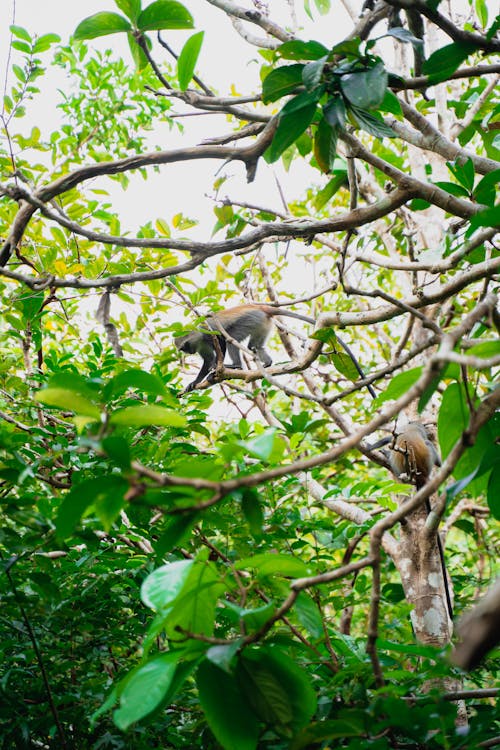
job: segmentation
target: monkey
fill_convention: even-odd
[[[397,478],[407,478],[419,490],[426,484],[434,466],[441,466],[441,459],[424,426],[418,422],[410,422],[401,433],[397,435],[394,446],[390,452],[389,458],[391,469]]]
[[[253,303],[240,305],[211,315],[206,320],[206,328],[214,333],[195,331],[175,337],[173,342],[179,351],[191,354],[197,353],[203,358],[203,364],[196,378],[186,387],[185,392],[190,392],[214,370],[217,360],[217,350],[213,339],[215,335],[223,358],[227,348],[231,361],[228,367],[243,369],[239,348],[224,337],[223,332],[236,341],[242,342],[248,339],[248,347],[257,354],[264,367],[270,367],[272,360],[264,345],[272,327],[272,317],[279,316],[295,318],[315,325],[316,321],[312,317],[264,304]],[[351,359],[361,378],[365,377],[364,373],[351,350],[337,334],[337,340]],[[374,399],[376,394],[370,384],[366,386]]]
[[[418,422],[411,422],[395,437],[385,437],[370,447],[371,451],[377,448],[392,443],[388,457],[390,466],[392,471],[398,479],[414,484],[417,490],[421,489],[427,482],[434,466],[441,466],[441,459],[424,426]],[[446,568],[443,545],[439,532],[436,536],[443,578],[448,613],[451,621],[453,621],[453,609]],[[425,502],[427,514],[431,512],[431,506],[428,497]]]
[[[191,354],[197,353],[203,358],[203,364],[195,380],[186,387],[186,392],[193,390],[214,369],[217,359],[217,354],[213,339],[216,335],[223,359],[227,348],[231,361],[228,367],[239,369],[243,369],[239,348],[224,337],[221,332],[226,332],[229,336],[240,343],[248,339],[248,348],[255,353],[261,361],[264,367],[268,367],[273,363],[269,354],[264,348],[265,342],[271,330],[273,317],[277,315],[296,318],[314,324],[314,319],[301,314],[263,304],[244,304],[215,313],[206,319],[206,328],[215,332],[214,333],[195,331],[175,337],[174,342],[179,351]]]

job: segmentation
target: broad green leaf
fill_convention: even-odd
[[[238,662],[236,674],[241,691],[246,695],[248,703],[256,714],[264,723],[269,725],[280,735],[289,738],[309,722],[316,710],[317,703],[315,691],[307,674],[295,661],[280,650],[271,646],[245,650]]]
[[[258,577],[264,577],[272,575],[280,575],[295,578],[311,575],[311,570],[307,564],[297,557],[282,553],[261,553],[251,557],[243,558],[235,563],[236,569],[256,569]]]
[[[413,369],[405,371],[393,377],[385,391],[377,396],[376,403],[378,405],[389,400],[396,400],[405,393],[418,380],[422,373],[422,367],[418,367]]]
[[[209,637],[213,634],[215,623],[215,612],[218,598],[226,589],[219,576],[213,563],[198,558],[190,570],[181,592],[172,605],[172,609],[168,613],[164,627],[166,635],[173,640],[178,640],[180,631],[188,631]]]
[[[268,428],[261,434],[254,438],[249,439],[245,441],[239,441],[239,444],[251,455],[261,460],[266,461],[270,458],[278,438],[277,430],[274,428]]]
[[[135,23],[141,10],[141,0],[114,0],[117,7],[134,23]]]
[[[322,44],[313,40],[307,42],[300,40],[295,40],[284,43],[276,49],[277,54],[285,59],[300,60],[316,60],[328,54],[328,49]]]
[[[66,494],[58,511],[55,524],[57,536],[62,539],[66,538],[72,534],[82,516],[88,507],[93,504],[107,531],[118,515],[124,503],[124,496],[129,486],[127,481],[119,475],[106,475],[83,481],[76,485]]]
[[[387,137],[392,138],[396,137],[396,133],[377,115],[356,107],[352,106],[349,111],[352,113],[360,128],[364,130],[377,138]]]
[[[196,679],[200,701],[209,727],[224,750],[256,750],[258,741],[259,729],[257,718],[251,709],[245,696],[241,693],[235,678],[224,671],[206,659],[200,665],[197,672]]]
[[[124,17],[116,13],[103,11],[93,15],[83,20],[77,27],[74,33],[74,40],[80,40],[91,39],[119,32],[125,32],[131,30],[131,25]]]
[[[30,43],[33,41],[28,31],[24,28],[20,26],[14,24],[9,26],[9,30],[13,35]]]
[[[168,29],[186,29],[193,28],[194,23],[191,15],[185,6],[175,0],[155,0],[140,13],[137,20],[137,26],[140,31],[144,31]]]
[[[192,567],[195,563],[194,560],[183,560],[166,564],[152,572],[143,582],[141,588],[141,598],[145,605],[155,611],[160,611],[171,605],[182,589],[187,580]]]
[[[163,382],[158,376],[140,369],[129,369],[120,373],[109,382],[111,393],[115,396],[119,394],[124,393],[130,388],[136,388],[142,392],[161,397],[170,396]]]
[[[175,547],[179,546],[191,531],[198,518],[198,514],[191,513],[187,513],[178,516],[174,516],[169,522],[166,529],[163,531],[153,546],[158,557],[163,557],[166,553],[171,551]]]
[[[56,34],[49,33],[49,34],[42,35],[38,38],[33,46],[33,53],[36,54],[43,52],[49,49],[52,45],[61,41],[61,37]]]
[[[348,186],[347,173],[344,171],[336,170],[333,177],[329,181],[326,186],[317,193],[314,198],[314,206],[316,210],[320,210],[338,191],[343,186]]]
[[[289,750],[306,750],[311,747],[324,746],[319,744],[327,742],[326,747],[334,747],[331,740],[342,739],[346,739],[352,737],[361,737],[366,734],[366,724],[360,720],[356,721],[342,718],[337,720],[327,720],[311,724],[301,731],[294,737]]]
[[[498,185],[500,181],[500,169],[496,169],[484,176],[477,184],[473,192],[473,197],[477,203],[493,207],[495,202],[496,196],[498,193]]]
[[[304,92],[290,99],[283,107],[279,116],[288,116],[295,113],[312,104],[316,104],[321,94],[316,90],[311,92],[310,91]]]
[[[493,469],[488,480],[487,495],[487,500],[492,514],[495,519],[500,521],[500,464],[498,463]]]
[[[338,129],[329,125],[323,116],[320,121],[314,136],[314,154],[317,162],[320,168],[323,173],[329,173],[333,168],[335,162],[338,136]]]
[[[86,398],[75,391],[62,388],[48,387],[37,392],[34,397],[38,401],[46,405],[74,412],[79,415],[90,417],[96,420],[100,420],[101,413],[98,407]]]
[[[187,40],[182,49],[177,62],[177,66],[179,86],[182,91],[186,90],[193,76],[195,68],[201,48],[205,32],[201,31],[193,35]]]
[[[101,442],[102,449],[121,469],[126,470],[130,468],[131,456],[129,443],[122,437],[113,435],[104,438]]]
[[[275,101],[284,96],[293,93],[297,87],[302,85],[302,72],[305,65],[297,64],[279,67],[273,70],[267,75],[262,84],[262,99],[265,104]]]
[[[434,183],[434,184],[452,195],[459,197],[469,197],[469,192],[461,185],[454,183],[446,181],[438,181]]]
[[[465,59],[477,49],[475,45],[468,42],[454,42],[437,50],[424,62],[423,69],[423,73],[429,76],[429,83],[435,83],[446,80],[459,66]]]
[[[287,148],[302,134],[312,121],[317,107],[316,103],[312,103],[288,115],[280,116],[277,128],[270,146],[266,152],[266,159],[270,162],[276,161]]]
[[[306,591],[301,591],[297,599],[295,605],[295,612],[300,623],[313,638],[317,639],[322,637],[324,633],[323,628],[323,623],[320,611],[316,602]]]
[[[325,64],[327,60],[326,56],[306,64],[302,72],[302,80],[307,90],[311,91],[315,89],[319,86]]]
[[[458,160],[454,162],[447,162],[448,167],[457,180],[466,190],[468,194],[472,193],[474,187],[475,175],[474,165],[473,164],[472,159],[468,158],[462,163]]]
[[[413,35],[409,30],[402,27],[394,27],[389,29],[384,36],[391,36],[397,39],[402,42],[406,43],[410,43],[414,46],[423,46],[423,40]]]
[[[248,489],[244,488],[242,492],[241,506],[242,508],[243,514],[253,537],[260,539],[262,536],[263,530],[264,516],[258,493],[255,489],[249,488]]]
[[[327,103],[323,107],[323,113],[325,121],[333,128],[344,128],[346,122],[347,114],[345,104],[340,94],[329,99]]]
[[[468,236],[479,227],[500,227],[500,204],[479,212],[472,217],[470,221],[470,226],[466,236]]]
[[[155,405],[147,404],[146,405],[132,406],[114,411],[110,416],[109,420],[110,424],[138,427],[153,425],[160,426],[183,427],[186,423],[186,418],[176,411]]]
[[[232,674],[235,656],[242,645],[241,639],[235,639],[232,643],[225,645],[220,645],[212,646],[206,653],[206,658],[213,664],[228,674]]]
[[[383,63],[378,63],[374,67],[364,71],[352,73],[341,76],[340,80],[340,84],[343,94],[354,106],[363,110],[377,108],[382,103],[387,88],[388,76]]]
[[[177,667],[178,656],[175,652],[162,654],[139,666],[128,680],[120,696],[120,706],[114,713],[113,717],[117,727],[124,731],[135,722],[143,718],[153,711],[162,702],[170,687]]]

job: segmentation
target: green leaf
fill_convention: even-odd
[[[194,23],[191,15],[185,6],[175,0],[156,0],[144,9],[139,15],[137,22],[137,28],[142,32],[151,30],[174,29],[186,29],[193,28]]]
[[[477,203],[493,207],[495,202],[496,196],[498,192],[498,184],[500,181],[500,169],[496,169],[484,176],[477,184],[473,192],[473,197]]]
[[[240,639],[235,639],[232,643],[225,645],[220,645],[212,646],[206,653],[206,658],[213,664],[221,669],[228,674],[232,674],[234,659],[242,644]]]
[[[141,599],[145,605],[155,611],[160,611],[172,604],[182,589],[187,580],[195,561],[193,560],[182,560],[163,565],[151,573],[143,582],[141,588]]]
[[[274,449],[278,435],[276,428],[269,428],[256,437],[245,441],[238,441],[238,444],[242,446],[249,454],[263,461],[268,461]]]
[[[466,190],[468,195],[472,192],[474,187],[475,173],[474,166],[472,161],[469,157],[465,162],[462,163],[458,161],[452,162],[447,162],[448,167],[457,180]]]
[[[435,83],[446,80],[460,65],[465,59],[477,49],[475,45],[469,42],[454,42],[434,52],[423,64],[423,73],[429,76],[429,83]]]
[[[391,36],[395,38],[404,43],[410,43],[414,46],[423,46],[423,40],[413,35],[409,30],[402,27],[394,27],[389,29],[384,36]]]
[[[312,103],[288,115],[280,116],[277,128],[271,144],[266,153],[267,159],[270,163],[276,161],[287,148],[302,134],[312,121],[317,107],[316,103]]]
[[[198,518],[198,514],[192,513],[186,513],[172,518],[163,532],[153,546],[158,557],[162,557],[169,552],[175,547],[179,546],[190,533]]]
[[[91,39],[115,33],[130,31],[131,27],[130,23],[121,15],[111,12],[104,11],[93,15],[83,20],[77,27],[74,33],[74,40],[80,40]]]
[[[383,64],[378,62],[374,67],[364,71],[346,74],[340,77],[340,84],[343,94],[354,106],[363,110],[375,108],[379,107],[384,98],[387,87],[388,79],[388,75]]]
[[[402,108],[398,98],[389,88],[386,89],[384,97],[379,109],[384,112],[388,112],[398,117],[402,115]]]
[[[33,53],[36,54],[43,52],[49,49],[53,44],[61,41],[61,37],[56,34],[51,33],[42,35],[38,38],[33,46]]]
[[[336,194],[341,187],[348,185],[347,176],[347,172],[344,170],[336,170],[333,177],[329,181],[324,188],[321,189],[314,197],[313,201],[315,209],[318,211]]]
[[[493,207],[483,210],[474,215],[471,219],[469,229],[467,232],[467,236],[468,236],[479,227],[500,227],[500,204]]]
[[[263,531],[264,516],[258,492],[252,488],[244,488],[242,492],[241,506],[244,517],[254,538],[260,539],[262,537]]]
[[[500,464],[498,463],[494,467],[489,477],[487,491],[487,499],[492,515],[496,520],[500,520]]]
[[[161,397],[170,396],[163,382],[158,376],[140,369],[129,369],[120,373],[110,381],[109,387],[113,396],[124,393],[131,388],[136,388],[142,392]]]
[[[327,743],[326,747],[334,747],[331,740],[342,739],[346,739],[352,737],[360,737],[366,734],[366,727],[365,723],[359,720],[356,721],[342,718],[337,720],[327,720],[311,724],[297,734],[290,746],[290,750],[301,750],[313,747],[325,742]]]
[[[469,197],[469,193],[462,185],[458,185],[455,183],[444,181],[436,181],[434,184],[452,195],[459,197]]]
[[[186,425],[186,418],[176,411],[155,405],[148,404],[146,405],[132,406],[117,410],[111,414],[109,420],[110,424],[138,427],[148,426],[152,425],[159,426],[182,427]]]
[[[251,568],[256,568],[258,577],[265,577],[273,575],[280,575],[295,578],[311,575],[311,571],[308,565],[297,557],[288,554],[280,553],[261,553],[250,557],[244,558],[236,562],[235,566],[237,570]]]
[[[34,399],[46,405],[74,412],[76,414],[89,417],[95,420],[100,420],[101,413],[98,407],[92,403],[86,398],[75,391],[62,388],[55,388],[49,387],[36,392]]]
[[[318,10],[321,15],[326,15],[329,11],[331,6],[330,1],[331,0],[315,0],[315,3]]]
[[[331,97],[323,107],[323,115],[327,123],[333,128],[344,128],[347,117],[346,107],[343,99],[339,94],[335,97]]]
[[[24,28],[14,24],[9,26],[9,30],[13,35],[30,43],[33,41],[28,31]]]
[[[308,723],[316,710],[317,703],[315,691],[307,674],[295,661],[276,648],[270,646],[245,650],[237,664],[236,675],[241,690],[245,695],[250,706],[260,719],[284,737],[291,738],[297,731]]]
[[[327,56],[323,57],[306,64],[302,72],[302,80],[307,90],[311,91],[315,89],[319,86],[325,64],[327,60]]]
[[[338,129],[329,125],[323,116],[320,121],[314,136],[314,154],[320,168],[323,173],[329,173],[333,168],[335,162],[338,136]]]
[[[410,389],[419,378],[421,376],[423,368],[422,367],[418,367],[403,372],[393,377],[385,391],[377,396],[375,403],[378,405],[389,400],[396,400]]]
[[[200,701],[209,727],[224,750],[256,750],[259,732],[258,722],[245,697],[241,692],[234,677],[230,675],[206,659],[200,665],[197,672],[196,679]]]
[[[205,32],[201,31],[193,35],[187,40],[182,49],[177,62],[177,70],[180,89],[185,92],[193,76],[195,68],[201,48]]]
[[[301,591],[297,599],[295,605],[295,612],[300,623],[314,639],[318,639],[322,637],[324,633],[322,617],[317,604],[310,595],[303,591]]]
[[[360,127],[364,130],[377,138],[389,137],[391,138],[396,137],[396,134],[379,116],[353,106],[349,109]]]
[[[264,104],[268,104],[282,97],[294,92],[298,86],[302,85],[302,72],[305,65],[299,64],[284,66],[272,70],[265,78],[262,85],[262,100]]]
[[[169,690],[176,671],[179,656],[174,652],[160,655],[139,666],[128,679],[120,695],[120,707],[115,711],[113,716],[116,726],[124,731],[134,723],[145,717],[160,705]]]
[[[130,447],[127,441],[122,437],[113,435],[103,438],[101,445],[103,450],[121,469],[126,470],[130,468],[131,458]]]
[[[118,475],[106,475],[83,481],[76,485],[66,494],[58,511],[55,524],[57,537],[64,539],[71,535],[83,514],[90,505],[94,504],[97,513],[108,531],[123,506],[124,496],[128,489],[128,482],[122,477]]]
[[[328,49],[322,44],[313,40],[307,42],[300,40],[295,40],[284,43],[276,49],[278,55],[285,59],[300,60],[316,60],[328,54]]]
[[[134,23],[136,22],[141,10],[141,0],[114,0],[117,7]]]

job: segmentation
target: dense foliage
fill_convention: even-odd
[[[206,0],[220,27],[207,27],[198,2],[115,0],[116,7],[82,19],[70,41],[12,24],[10,62],[1,118],[0,251],[0,379],[1,617],[0,744],[1,748],[193,748],[233,750],[323,748],[472,748],[499,745],[498,649],[467,675],[452,664],[446,592],[435,531],[440,524],[456,622],[482,595],[498,571],[500,501],[498,252],[500,149],[498,130],[498,23],[482,0],[466,5],[467,19],[448,17],[438,1],[358,3],[347,34],[334,25],[339,9],[322,0],[296,10],[312,32],[327,22],[331,41],[307,40],[289,17],[280,27],[264,4]],[[279,317],[269,347],[277,364],[265,369],[244,346],[245,371],[218,366],[210,382],[184,393],[200,358],[180,359],[172,337],[203,324],[205,314],[246,302],[278,302],[315,318],[316,326]],[[371,448],[380,435],[391,435],[405,419],[424,421],[437,438],[443,463],[419,492],[388,472],[387,453]],[[202,68],[204,43],[223,32],[242,35],[238,49],[259,59],[261,87],[248,95],[217,93]],[[148,212],[158,174],[170,191],[204,160],[214,169],[199,195],[213,205],[213,225],[198,221],[196,200],[173,216]],[[42,75],[51,64],[70,82],[57,95],[60,124],[46,132],[29,117],[45,92]],[[263,195],[257,204],[226,171],[240,161]],[[210,113],[202,145],[179,115]],[[262,176],[273,168],[280,184],[269,204]],[[123,36],[129,42],[121,57],[112,46]],[[143,224],[135,221],[134,202],[148,215]],[[459,697],[467,697],[468,724],[460,710]]]

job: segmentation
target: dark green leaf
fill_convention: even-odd
[[[100,12],[83,20],[77,27],[74,33],[74,38],[77,40],[91,39],[115,33],[129,31],[131,27],[130,23],[122,16],[118,14],[110,12]]]
[[[500,465],[498,462],[492,471],[489,478],[487,490],[487,499],[492,515],[496,520],[500,520]]]
[[[281,735],[290,738],[301,728],[309,722],[316,709],[316,694],[311,684],[309,676],[297,665],[295,661],[276,648],[270,647],[263,647],[256,649],[246,649],[238,663],[236,672],[238,683],[249,704],[260,719]]]
[[[140,13],[137,20],[137,28],[142,32],[151,30],[174,29],[186,29],[193,28],[194,23],[191,15],[185,6],[175,0],[155,0]]]
[[[343,98],[339,95],[336,96],[328,100],[328,102],[323,107],[323,116],[327,123],[333,128],[344,128],[347,117],[346,107]]]
[[[104,438],[101,442],[102,449],[114,462],[118,466],[122,469],[125,470],[129,469],[131,461],[130,447],[127,441],[123,437],[117,436],[109,436]]]
[[[299,111],[312,104],[316,104],[322,94],[317,90],[311,91],[303,92],[292,98],[284,105],[279,116],[288,116]]]
[[[128,489],[128,482],[119,475],[107,475],[87,480],[74,486],[65,496],[63,502],[59,508],[55,524],[57,536],[63,540],[72,534],[82,516],[88,507],[93,504],[107,531],[118,515],[124,503],[124,496]]]
[[[470,221],[470,226],[467,234],[468,236],[479,227],[500,227],[500,204],[479,212],[472,217]]]
[[[424,62],[423,69],[423,73],[429,76],[429,83],[435,83],[446,80],[455,71],[464,60],[477,49],[475,45],[468,42],[453,42],[432,53],[430,57]]]
[[[257,555],[239,560],[235,565],[238,570],[243,569],[252,568],[256,569],[259,577],[266,577],[272,575],[280,575],[295,578],[310,575],[311,571],[305,562],[294,556],[282,553],[262,553]]]
[[[323,623],[320,611],[316,602],[308,593],[301,591],[297,599],[295,605],[295,609],[299,622],[313,638],[318,639],[322,637],[323,633]]]
[[[423,45],[423,40],[413,35],[409,30],[402,27],[393,27],[386,32],[385,36],[391,36],[395,38],[404,43],[410,43],[415,46],[419,46]]]
[[[340,80],[340,84],[343,94],[351,103],[355,107],[363,110],[377,108],[382,103],[387,87],[388,75],[382,62],[374,66],[374,67],[364,71],[352,73],[341,76]]]
[[[317,105],[313,103],[289,115],[280,116],[278,125],[271,144],[266,153],[269,162],[275,162],[281,155],[304,131],[311,123],[316,111]]]
[[[258,493],[255,489],[248,488],[244,488],[242,492],[242,498],[241,503],[243,514],[253,536],[258,539],[262,537],[263,529],[264,516]]]
[[[472,160],[469,158],[462,163],[458,160],[454,162],[447,162],[448,167],[457,180],[466,190],[468,194],[472,193],[474,185],[475,175],[474,166]]]
[[[110,381],[110,392],[115,396],[124,393],[131,388],[135,388],[142,392],[157,396],[164,397],[169,395],[162,380],[157,376],[144,370],[134,369],[128,369],[120,373]]]
[[[209,727],[224,750],[256,750],[259,732],[258,722],[246,699],[242,694],[234,677],[213,664],[206,659],[200,665],[197,672],[196,679],[201,704]]]
[[[178,516],[174,516],[168,523],[167,527],[160,536],[153,546],[158,557],[162,557],[169,552],[175,547],[180,546],[190,533],[198,518],[198,514],[192,513],[187,513]]]
[[[242,645],[241,639],[235,639],[232,643],[225,645],[220,645],[212,646],[206,653],[206,658],[213,664],[221,669],[228,674],[232,674],[235,657]]]
[[[337,128],[331,127],[323,117],[316,130],[314,138],[314,153],[319,166],[322,172],[326,173],[330,172],[333,168],[336,156],[336,151],[338,136],[338,132]]]
[[[327,747],[333,747],[332,740],[363,736],[366,732],[366,727],[364,723],[359,721],[353,723],[347,719],[339,719],[337,720],[327,720],[311,724],[297,734],[290,746],[290,750],[307,750],[308,748],[317,746],[321,743],[327,742]]]
[[[186,90],[193,76],[195,68],[201,48],[205,32],[201,31],[193,35],[187,40],[182,49],[177,62],[177,66],[179,86],[182,91]]]
[[[500,181],[500,169],[496,169],[486,175],[479,181],[474,190],[473,196],[477,203],[493,207],[498,191],[498,184]]]
[[[469,192],[463,187],[455,183],[444,181],[438,181],[434,183],[434,184],[452,195],[459,197],[469,197]]]
[[[378,138],[389,137],[396,137],[396,134],[379,116],[353,106],[349,108],[358,124],[365,131]]]
[[[301,60],[316,60],[328,54],[328,50],[325,46],[318,42],[313,40],[307,42],[299,40],[295,40],[286,42],[277,48],[276,52],[284,59]]]
[[[298,87],[302,85],[302,72],[305,65],[295,64],[294,65],[284,66],[277,68],[269,73],[264,80],[262,86],[262,99],[265,104],[272,102],[286,95],[293,93]]]
[[[326,56],[306,64],[302,72],[302,80],[307,90],[311,91],[315,89],[319,86],[325,64],[327,60]]]

